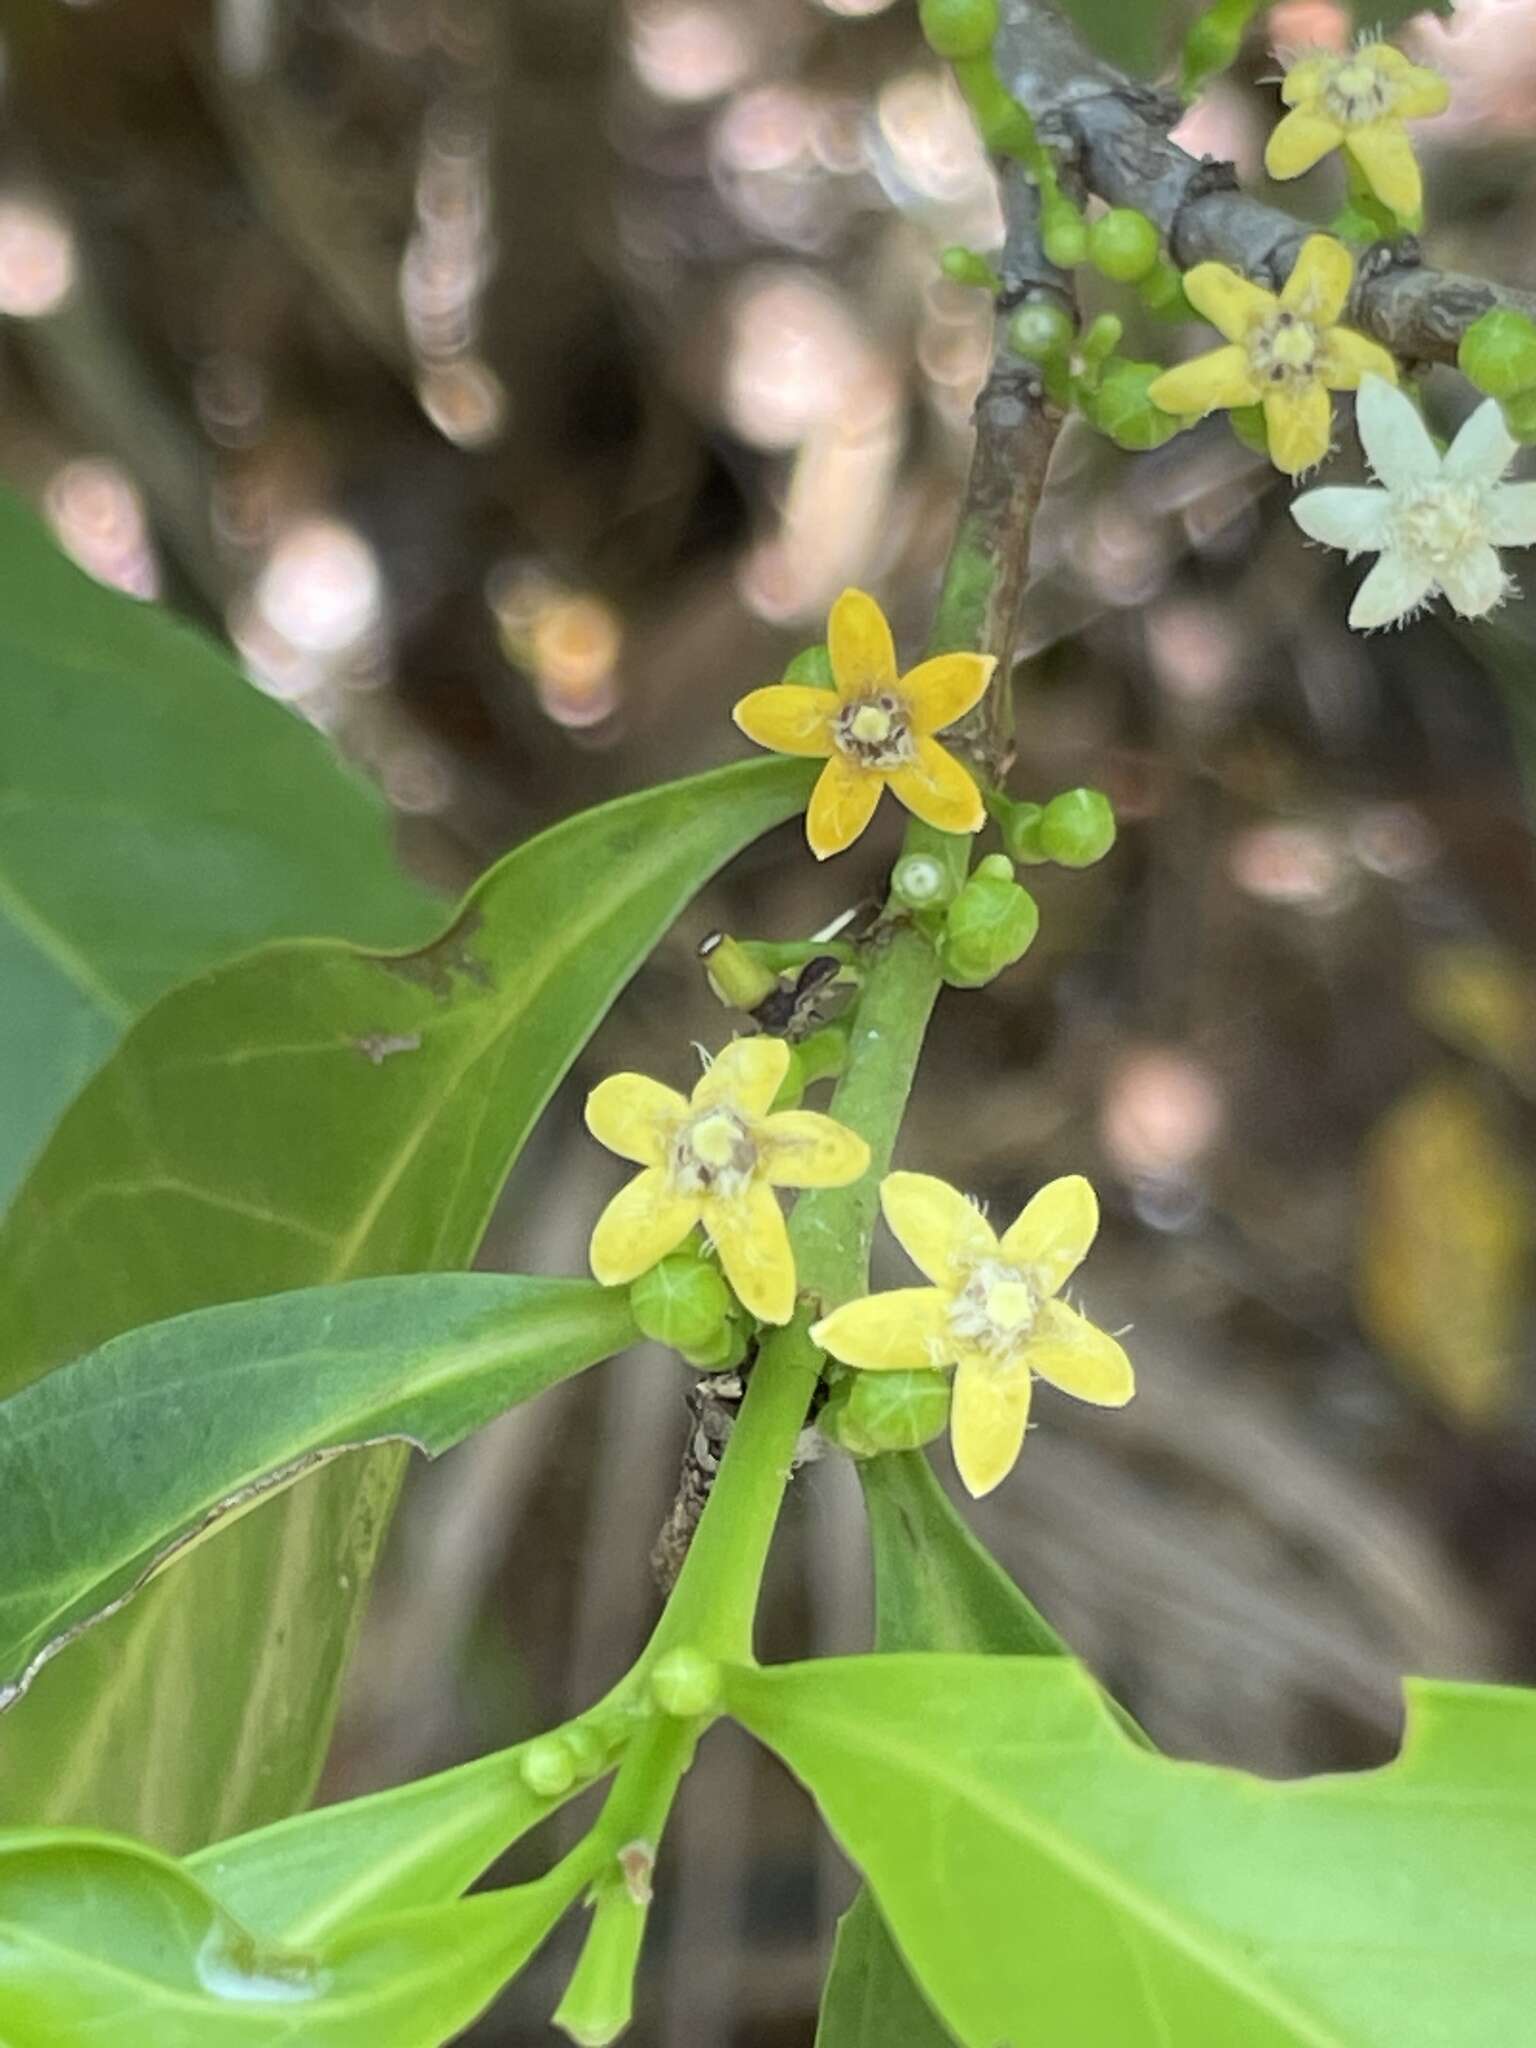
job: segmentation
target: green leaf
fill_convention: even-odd
[[[560,825],[510,854],[478,884],[446,934],[424,951],[401,958],[318,941],[270,947],[182,985],[148,1012],[68,1112],[0,1230],[0,1290],[9,1324],[4,1383],[15,1388],[123,1330],[213,1303],[377,1273],[449,1268],[469,1263],[500,1185],[545,1101],[622,986],[700,885],[735,852],[805,803],[814,764],[768,760],[733,767],[612,803]],[[43,1672],[26,1700],[0,1723],[0,1814],[20,1820],[87,1820],[186,1850],[293,1812],[307,1801],[324,1751],[351,1636],[397,1483],[399,1451],[339,1461],[253,1511]]]
[[[57,2048],[97,2041],[154,2043],[156,2048],[223,2048],[223,2044],[301,2041],[319,2048],[434,2048],[456,2036],[526,1961],[569,1905],[587,1874],[576,1862],[562,1865],[535,1883],[447,1904],[377,1917],[298,1950],[259,1939],[228,1914],[183,1866],[128,1841],[76,1830],[0,1837],[0,2035],[11,2048]]]
[[[224,649],[163,611],[104,588],[74,567],[20,500],[0,490],[0,674],[0,980],[6,1010],[0,1074],[0,1208],[71,1096],[108,1053],[131,1018],[177,980],[262,941],[314,931],[344,932],[375,944],[408,944],[426,936],[442,911],[401,873],[391,854],[385,806],[338,763],[319,734],[251,686]]]
[[[459,1274],[387,1278],[307,1290],[192,1313],[130,1332],[0,1402],[8,1479],[0,1497],[0,1708],[11,1707],[43,1664],[219,1528],[344,1450],[399,1439],[435,1456],[508,1408],[622,1349],[638,1335],[625,1293],[586,1281]]]
[[[1231,1770],[1169,1760],[1131,1742],[1113,1722],[1091,1678],[1068,1660],[1046,1657],[876,1656],[727,1673],[727,1705],[811,1789],[831,1829],[868,1880],[912,1970],[963,2048],[998,2048],[999,2042],[1115,2042],[1115,2048],[1167,2048],[1167,2043],[1241,2042],[1244,2048],[1430,2048],[1522,2038],[1536,2005],[1536,1694],[1509,1688],[1412,1683],[1408,1731],[1399,1759],[1379,1770],[1275,1784]]]

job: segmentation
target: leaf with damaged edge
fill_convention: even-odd
[[[155,605],[138,602],[91,579],[61,552],[39,519],[13,495],[0,489],[0,673],[0,990],[0,1209],[70,1097],[107,1055],[132,1017],[178,980],[268,939],[326,930],[380,945],[414,943],[441,921],[442,906],[403,874],[391,851],[387,810],[376,794],[341,765],[318,732],[251,686],[225,648]]]
[[[318,940],[270,947],[182,985],[148,1012],[66,1115],[0,1229],[0,1287],[10,1330],[0,1369],[14,1388],[121,1331],[212,1303],[357,1276],[468,1264],[505,1176],[547,1098],[626,981],[702,883],[745,844],[804,806],[814,763],[750,762],[623,799],[568,821],[512,852],[482,879],[443,938],[420,954],[390,957]],[[399,1452],[339,1461],[246,1515],[43,1672],[26,1700],[0,1721],[0,1812],[11,1819],[92,1820],[183,1850],[262,1824],[306,1803],[328,1738],[340,1675],[398,1479]]]
[[[638,1335],[625,1293],[585,1281],[458,1273],[374,1279],[201,1310],[128,1333],[0,1402],[0,1708],[10,1707],[44,1663],[233,1517],[347,1449],[399,1439],[434,1457],[501,1412],[622,1349]]]
[[[278,1946],[231,1917],[185,1867],[127,1840],[62,1829],[0,1836],[0,2037],[13,2048],[63,2048],[86,2042],[154,2043],[156,2048],[211,2048],[303,2042],[307,2048],[438,2048],[465,2027],[527,1960],[574,1899],[589,1873],[575,1858],[533,1883],[454,1902],[371,1918],[301,1948]]]
[[[1234,1770],[1174,1761],[1133,1743],[1114,1723],[1091,1677],[1065,1658],[878,1655],[725,1673],[727,1707],[809,1787],[834,1835],[865,1876],[917,1979],[963,2048],[998,2048],[999,2042],[1111,2042],[1122,2048],[1239,2041],[1246,2048],[1427,2048],[1522,2039],[1536,2002],[1536,1693],[1494,1686],[1411,1683],[1408,1730],[1399,1758],[1381,1769],[1276,1784]]]

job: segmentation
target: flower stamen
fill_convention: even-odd
[[[834,720],[833,735],[839,751],[863,768],[888,771],[914,759],[916,751],[904,704],[894,694],[884,693],[845,705]]]

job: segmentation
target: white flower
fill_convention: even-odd
[[[1536,481],[1508,484],[1499,481],[1518,447],[1504,425],[1498,401],[1489,398],[1470,415],[1442,457],[1411,400],[1383,379],[1369,374],[1360,383],[1356,417],[1364,448],[1381,488],[1328,486],[1303,493],[1290,507],[1294,518],[1309,537],[1349,552],[1378,551],[1381,558],[1362,582],[1347,617],[1352,628],[1366,629],[1406,619],[1441,591],[1462,616],[1479,617],[1497,605],[1512,589],[1496,547],[1536,545]]]

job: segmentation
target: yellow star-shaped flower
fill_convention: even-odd
[[[777,752],[827,760],[805,815],[808,844],[819,860],[848,848],[867,827],[886,785],[909,810],[938,829],[955,833],[978,832],[986,816],[980,793],[967,769],[933,737],[980,701],[995,666],[995,658],[962,651],[936,656],[899,676],[891,630],[878,604],[867,593],[849,588],[834,603],[828,621],[828,651],[836,691],[781,683],[752,691],[734,707],[735,722],[756,743]]]
[[[734,1041],[715,1058],[689,1098],[643,1075],[624,1073],[605,1078],[588,1097],[584,1115],[589,1129],[609,1149],[644,1168],[608,1203],[593,1232],[589,1254],[592,1273],[603,1285],[627,1285],[668,1255],[700,1222],[716,1248],[726,1277],[744,1306],[765,1323],[787,1323],[793,1312],[796,1282],[792,1250],[774,1188],[843,1187],[867,1171],[870,1151],[862,1138],[828,1116],[806,1111],[768,1113],[789,1068],[789,1047],[779,1038],[753,1037]]]
[[[1395,383],[1397,367],[1379,344],[1337,323],[1347,301],[1353,277],[1352,258],[1342,243],[1327,235],[1311,235],[1305,242],[1279,296],[1252,283],[1225,265],[1209,262],[1195,266],[1184,277],[1185,292],[1195,308],[1226,337],[1227,345],[1164,372],[1148,387],[1150,400],[1164,411],[1184,415],[1262,404],[1271,458],[1277,468],[1293,476],[1324,459],[1332,439],[1331,390],[1356,389],[1362,376],[1371,371]]]
[[[1080,1176],[1061,1177],[1040,1190],[1000,1239],[975,1205],[936,1177],[900,1171],[884,1178],[880,1197],[888,1225],[932,1286],[896,1290],[845,1304],[817,1323],[810,1334],[831,1356],[855,1368],[896,1371],[955,1364],[950,1426],[954,1456],[962,1480],[973,1497],[990,1492],[1010,1471],[1023,1444],[1034,1375],[1096,1406],[1123,1406],[1135,1392],[1132,1367],[1119,1343],[1056,1297],[1086,1254],[1098,1229],[1098,1206],[1092,1187]]]
[[[1403,121],[1439,115],[1449,103],[1449,85],[1436,71],[1415,65],[1400,51],[1384,42],[1371,40],[1342,55],[1322,53],[1306,57],[1287,68],[1281,95],[1289,109],[1268,140],[1264,161],[1271,176],[1284,180],[1299,176],[1340,145],[1358,165],[1379,200],[1410,224],[1417,222],[1422,204],[1422,179]]]

